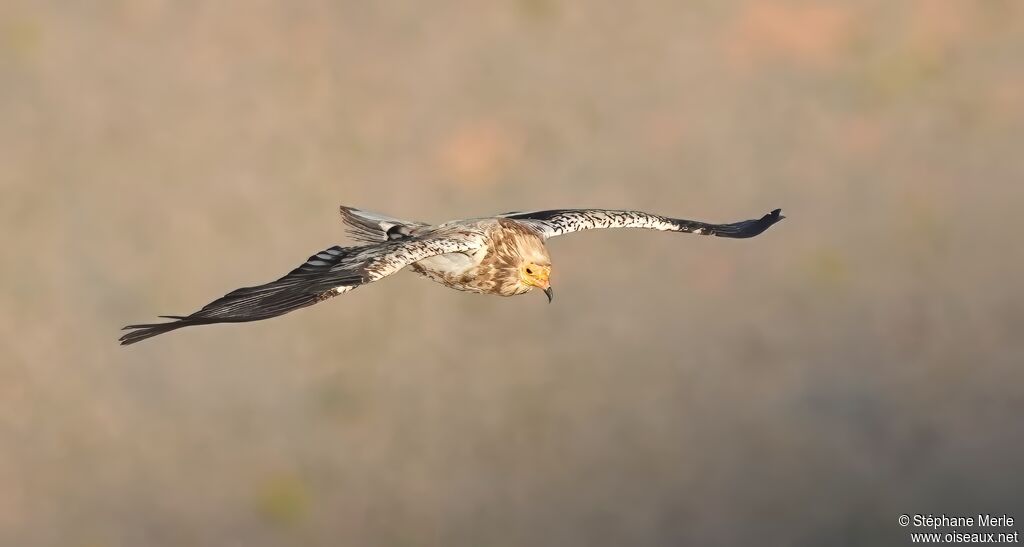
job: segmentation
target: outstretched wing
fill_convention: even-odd
[[[784,218],[780,209],[776,209],[760,218],[725,224],[712,224],[704,222],[660,216],[638,211],[595,209],[559,209],[524,213],[508,213],[501,217],[517,220],[533,228],[546,238],[584,230],[610,228],[638,228],[682,232],[731,238],[749,238],[757,235]]]
[[[397,272],[406,266],[423,259],[442,254],[470,252],[485,244],[482,235],[472,232],[449,232],[444,235],[404,239],[357,247],[332,247],[310,257],[305,263],[278,280],[262,285],[238,289],[214,301],[189,316],[160,316],[175,321],[160,323],[130,325],[124,328],[132,331],[119,338],[122,345],[131,344],[181,327],[216,323],[257,321],[281,315],[344,293]]]

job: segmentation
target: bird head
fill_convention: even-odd
[[[527,261],[522,264],[519,272],[521,282],[525,285],[542,289],[548,298],[551,303],[553,296],[553,290],[550,284],[551,264],[540,264],[536,262]]]

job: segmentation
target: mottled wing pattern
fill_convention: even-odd
[[[130,344],[186,326],[231,322],[245,322],[266,319],[284,314],[319,302],[395,273],[411,263],[436,255],[472,251],[484,244],[482,235],[469,232],[449,232],[442,236],[415,238],[383,242],[375,245],[345,248],[335,246],[313,255],[303,264],[278,280],[262,285],[238,289],[214,301],[189,316],[161,316],[174,322],[130,325],[124,328],[132,331],[119,338],[122,345]]]
[[[431,235],[392,240],[375,245],[354,248],[351,255],[332,268],[332,273],[337,275],[354,276],[363,284],[372,282],[392,274],[413,263],[435,256],[447,254],[473,252],[486,244],[484,234],[473,230],[447,230],[443,232]]]
[[[595,209],[558,209],[524,213],[508,213],[501,217],[517,220],[532,227],[546,238],[584,230],[610,228],[637,228],[681,232],[732,238],[748,238],[758,235],[777,222],[785,218],[779,209],[774,210],[760,218],[725,224],[716,224],[661,216],[638,211]]]

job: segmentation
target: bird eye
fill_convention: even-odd
[[[532,269],[528,268],[527,267],[526,272],[527,274],[531,274],[531,275],[533,274]]]

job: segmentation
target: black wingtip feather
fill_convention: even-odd
[[[330,290],[338,286],[357,285],[363,281],[359,275],[331,273],[332,267],[351,254],[352,249],[334,246],[309,257],[303,264],[278,280],[261,285],[237,289],[210,303],[195,313],[188,316],[172,315],[158,316],[172,321],[164,323],[136,324],[126,326],[121,330],[131,330],[119,339],[121,345],[128,345],[187,326],[221,323],[236,323],[269,319],[319,302],[335,294]]]
[[[172,321],[174,322],[162,323],[132,325],[126,326],[123,330],[135,329],[119,338],[120,345],[130,345],[164,333],[169,332],[184,327],[202,323],[183,320]]]
[[[769,227],[774,224],[785,218],[785,216],[781,214],[781,208],[777,208],[764,215],[760,220],[760,222],[765,225],[765,228]]]
[[[786,217],[781,214],[781,209],[775,209],[758,219],[744,221],[731,224],[723,225],[718,229],[713,230],[711,233],[720,237],[735,238],[750,238],[761,234],[773,225]]]

